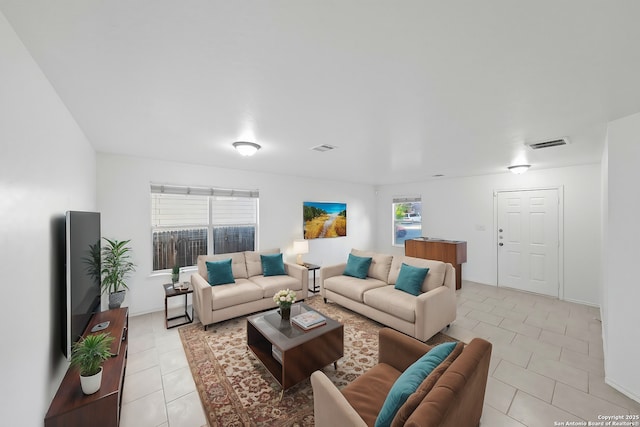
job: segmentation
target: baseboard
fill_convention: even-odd
[[[640,396],[637,395],[616,383],[617,382],[610,380],[605,374],[604,382],[629,398],[639,403],[640,403]]]
[[[599,304],[591,303],[592,302],[587,302],[575,299],[565,298],[563,301],[580,304],[600,309],[601,308]]]

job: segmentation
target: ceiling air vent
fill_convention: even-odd
[[[559,138],[561,139],[557,139],[532,143],[526,143],[530,148],[534,150],[559,146],[566,145],[568,144],[568,139],[566,138]]]
[[[332,150],[337,148],[338,147],[326,144],[322,144],[311,148],[311,150],[317,151],[320,152],[324,152]]]

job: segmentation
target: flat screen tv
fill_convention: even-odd
[[[68,359],[71,354],[71,347],[80,337],[89,323],[93,314],[100,311],[101,301],[100,270],[100,243],[101,239],[100,220],[100,214],[95,212],[67,211],[66,216],[65,228],[66,276],[66,286],[63,301],[63,352]]]

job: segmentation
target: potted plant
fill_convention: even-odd
[[[173,266],[172,271],[172,284],[176,285],[175,284],[179,281],[180,272],[180,268],[177,264]]]
[[[78,368],[80,376],[80,382],[83,393],[89,395],[98,391],[101,385],[102,371],[102,365],[111,355],[110,348],[114,337],[107,333],[99,333],[86,336],[75,343],[72,348],[71,359],[71,366]]]
[[[104,238],[107,243],[102,249],[102,286],[103,292],[109,292],[109,309],[119,308],[124,300],[125,292],[128,287],[124,280],[135,270],[135,266],[130,257],[131,249],[128,245],[130,240],[121,241]]]

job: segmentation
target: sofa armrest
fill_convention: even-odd
[[[339,264],[333,265],[320,268],[319,273],[320,279],[319,277],[320,285],[320,293],[324,299],[326,297],[324,287],[324,280],[331,277],[338,276],[343,274],[346,267],[346,263],[341,263]]]
[[[191,285],[193,289],[193,305],[200,321],[205,326],[212,322],[212,300],[211,285],[197,272],[191,275]]]
[[[311,376],[311,383],[313,391],[314,407],[314,421],[316,426],[321,427],[349,426],[362,427],[366,426],[365,422],[348,402],[344,396],[322,371],[315,371]]]
[[[308,287],[308,269],[301,265],[285,262],[284,267],[286,274],[301,281],[302,289],[304,292]],[[306,297],[306,292],[303,296],[303,298]]]
[[[456,274],[461,274],[461,272],[457,272],[455,268],[452,264],[448,263],[447,263],[445,267],[445,276],[443,285],[449,288],[455,292],[456,288]]]
[[[433,347],[395,330],[388,328],[384,328],[379,331],[379,363],[385,363],[402,372],[432,348]]]
[[[345,263],[342,263],[334,265],[321,267],[319,271],[320,271],[320,278],[321,284],[324,279],[331,277],[338,276],[343,274],[347,264]]]
[[[455,320],[457,311],[455,291],[455,281],[453,289],[445,285],[419,295],[416,301],[416,321],[415,326],[416,338],[422,341],[426,341],[442,329],[451,323]]]

